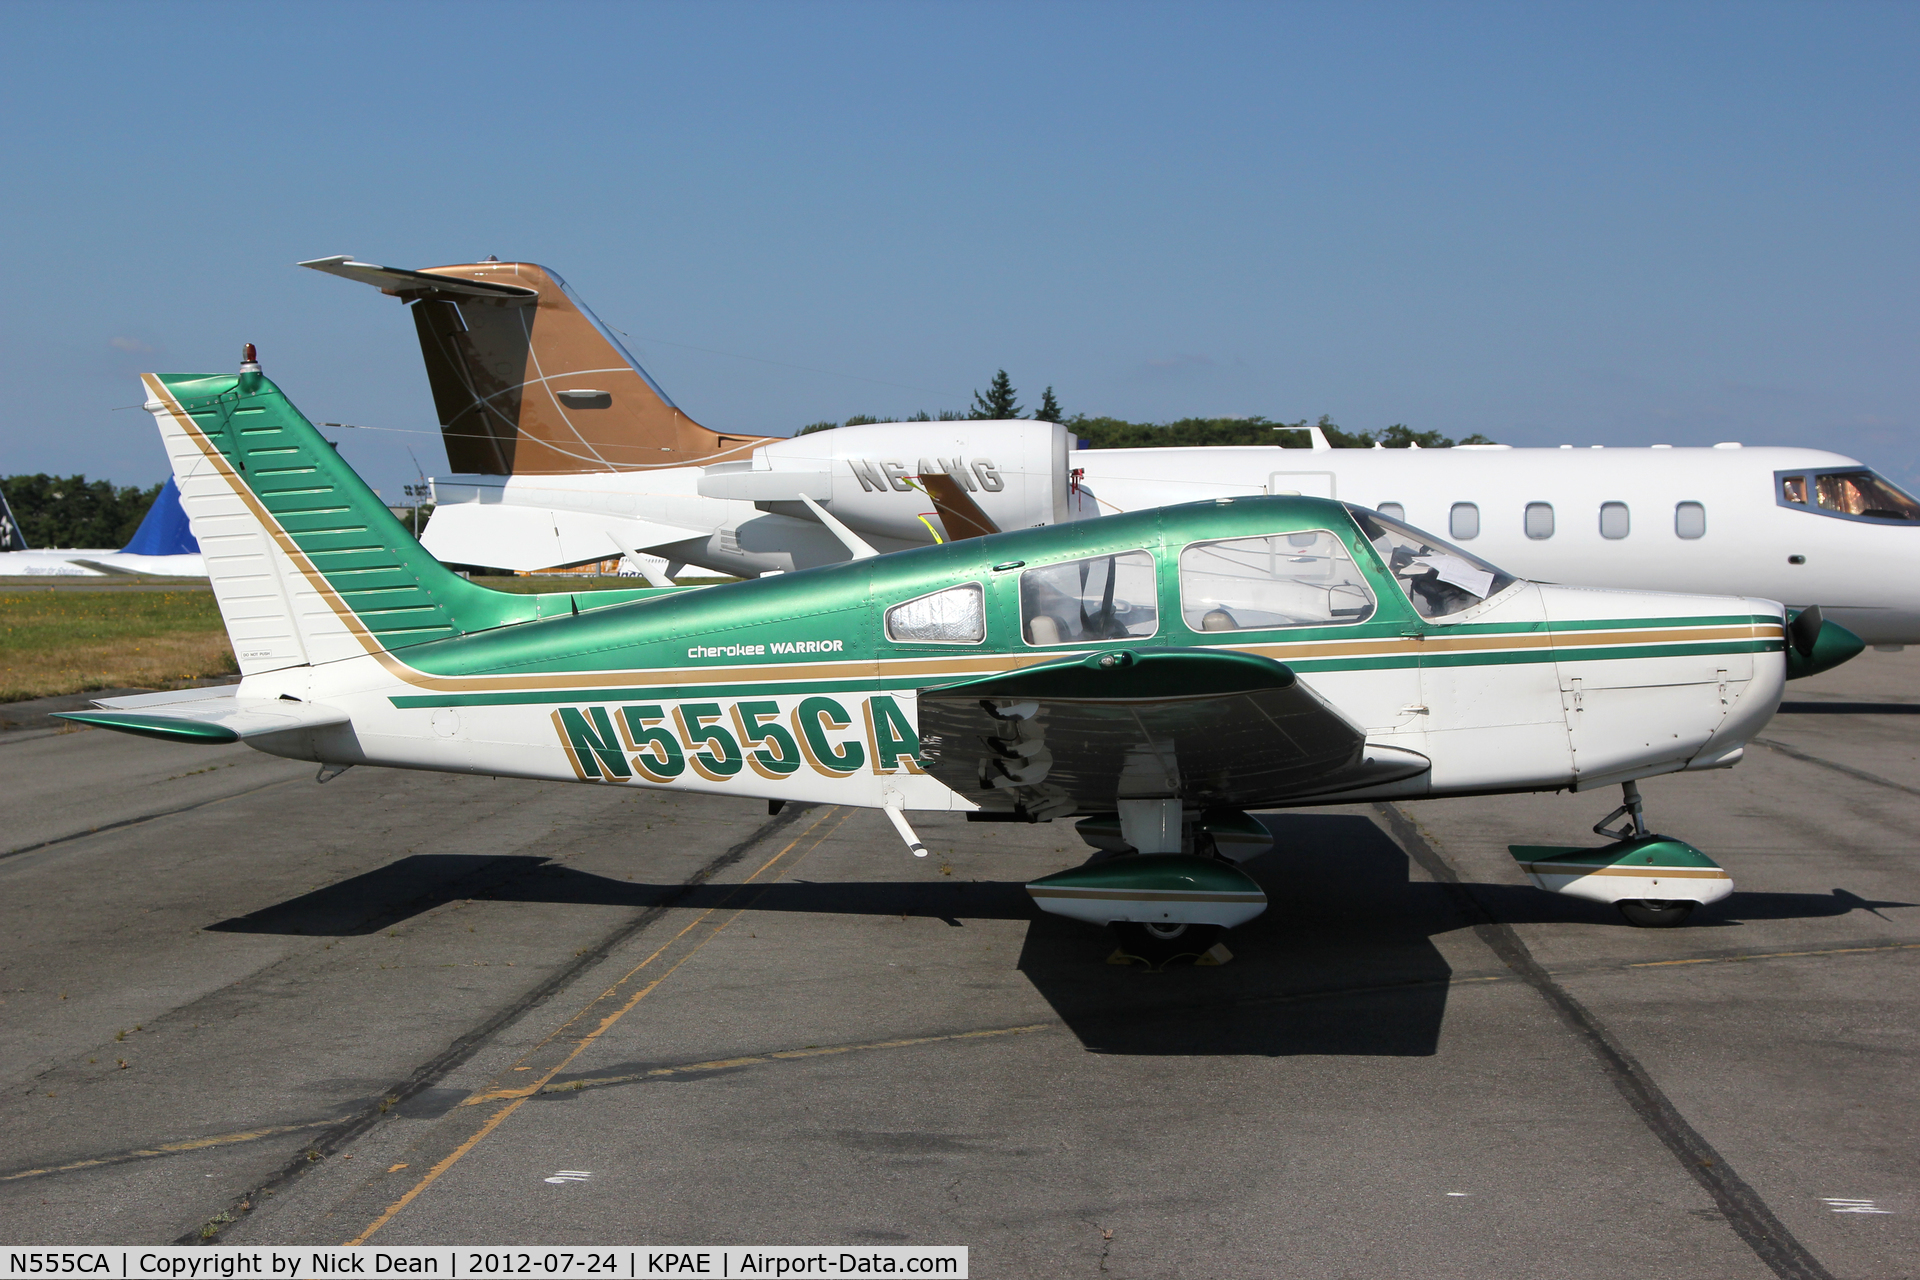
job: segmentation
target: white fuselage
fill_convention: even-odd
[[[1055,489],[1070,497],[1051,506],[1029,497],[1036,518],[1001,525],[1010,528],[1225,496],[1294,492],[1375,507],[1398,504],[1407,520],[1518,574],[1541,582],[1756,597],[1799,607],[1814,605],[1873,645],[1920,643],[1920,523],[1851,518],[1779,502],[1779,472],[1866,468],[1844,455],[1799,448],[1506,448],[1319,450],[1238,447],[1080,450],[1058,458],[1038,446],[1017,455],[999,438],[992,447],[1002,476],[1038,496]],[[422,540],[443,561],[529,569],[609,557],[626,548],[742,577],[845,560],[848,550],[798,506],[798,494],[812,496],[883,552],[930,542],[922,496],[902,491],[895,507],[853,512],[848,502],[872,502],[845,447],[858,439],[875,467],[894,452],[912,469],[923,452],[941,456],[971,427],[1004,432],[1015,424],[939,423],[848,428],[756,449],[751,472],[716,475],[695,468],[532,477],[455,477],[435,483],[441,503]],[[1681,504],[1695,504],[1699,536],[1685,537],[1675,514]],[[841,455],[822,461],[821,442],[844,435]],[[1615,512],[1603,534],[1601,512],[1606,503],[1626,508]],[[1536,509],[1551,508],[1550,533]],[[704,496],[701,489],[758,498]]]
[[[1397,503],[1410,523],[1457,543],[1508,571],[1539,581],[1602,587],[1758,597],[1800,607],[1817,604],[1832,619],[1874,644],[1920,643],[1920,524],[1843,518],[1778,502],[1776,473],[1865,467],[1846,456],[1812,449],[1769,447],[1549,449],[1480,448],[1437,450],[1275,450],[1251,448],[1080,451],[1073,457],[1104,510],[1132,510],[1179,500],[1292,490],[1374,508]],[[1675,512],[1681,503],[1699,503],[1705,531],[1698,537],[1679,537]],[[1600,509],[1609,502],[1625,505],[1625,537],[1603,536]],[[1552,507],[1551,534],[1529,537],[1526,522],[1529,503]],[[1470,504],[1476,533],[1458,531],[1454,509]]]
[[[0,577],[21,576],[99,577],[120,574],[178,577],[204,577],[207,573],[203,556],[197,553],[172,555],[143,555],[114,550],[73,549],[0,552]]]

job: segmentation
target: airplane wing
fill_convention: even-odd
[[[206,744],[232,743],[260,735],[348,723],[349,715],[332,707],[290,699],[238,701],[235,686],[218,686],[94,700],[96,711],[53,713],[54,718],[165,740]]]
[[[1416,752],[1367,743],[1364,733],[1279,663],[1250,654],[1211,650],[1101,652],[925,690],[918,695],[922,753],[929,773],[983,807],[1039,820],[1075,812],[1112,810],[1120,797],[1178,797],[1198,807],[1256,808],[1413,777],[1426,771],[1430,762]]]
[[[917,480],[933,502],[949,541],[955,541],[1003,532],[952,476],[943,472],[917,475]]]

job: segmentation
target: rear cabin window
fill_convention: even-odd
[[[1385,502],[1378,504],[1377,511],[1393,520],[1405,520],[1405,513],[1403,504],[1395,502]]]
[[[1375,612],[1375,598],[1343,542],[1330,531],[1320,530],[1192,544],[1181,552],[1179,567],[1183,620],[1192,631],[1209,632],[1329,625],[1363,621]]]
[[[1154,557],[1147,551],[1127,551],[1024,570],[1020,579],[1021,611],[1025,640],[1034,646],[1149,637],[1157,631],[1157,599]]]
[[[1478,536],[1480,529],[1480,514],[1477,505],[1473,503],[1456,503],[1451,507],[1449,520],[1450,536],[1460,540],[1470,540]]]
[[[1550,503],[1539,502],[1526,504],[1524,515],[1524,531],[1527,538],[1535,540],[1544,540],[1552,537],[1555,530],[1555,519],[1554,510]]]
[[[1678,537],[1684,539],[1698,539],[1704,536],[1706,529],[1706,517],[1704,505],[1698,502],[1687,501],[1678,503],[1675,510],[1675,532]]]
[[[884,616],[887,637],[894,642],[918,643],[978,644],[985,639],[984,592],[978,583],[968,583],[928,594],[889,608]]]
[[[1599,516],[1599,530],[1603,538],[1617,540],[1626,538],[1630,531],[1630,513],[1627,504],[1619,502],[1608,502],[1601,505]]]

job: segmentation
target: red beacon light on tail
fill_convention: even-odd
[[[261,373],[261,367],[258,361],[255,345],[250,342],[243,344],[243,356],[240,368],[240,373]]]

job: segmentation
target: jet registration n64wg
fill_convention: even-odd
[[[234,742],[322,765],[321,776],[363,764],[882,808],[917,854],[909,813],[960,810],[979,820],[1075,821],[1095,857],[1028,886],[1039,908],[1117,929],[1125,952],[1156,964],[1181,953],[1224,960],[1221,932],[1265,910],[1262,888],[1237,865],[1272,842],[1248,810],[1347,802],[1623,786],[1622,824],[1601,849],[1516,848],[1539,887],[1617,903],[1634,923],[1668,924],[1731,890],[1729,876],[1696,848],[1644,828],[1635,780],[1656,774],[1729,766],[1777,708],[1785,679],[1846,660],[1861,644],[1812,608],[1791,617],[1769,600],[1548,586],[1525,581],[1381,513],[1310,496],[1229,498],[980,537],[714,588],[533,596],[495,592],[457,576],[430,557],[250,358],[237,375],[147,375],[145,386],[244,676],[237,686],[107,699],[67,719],[173,741]]]

